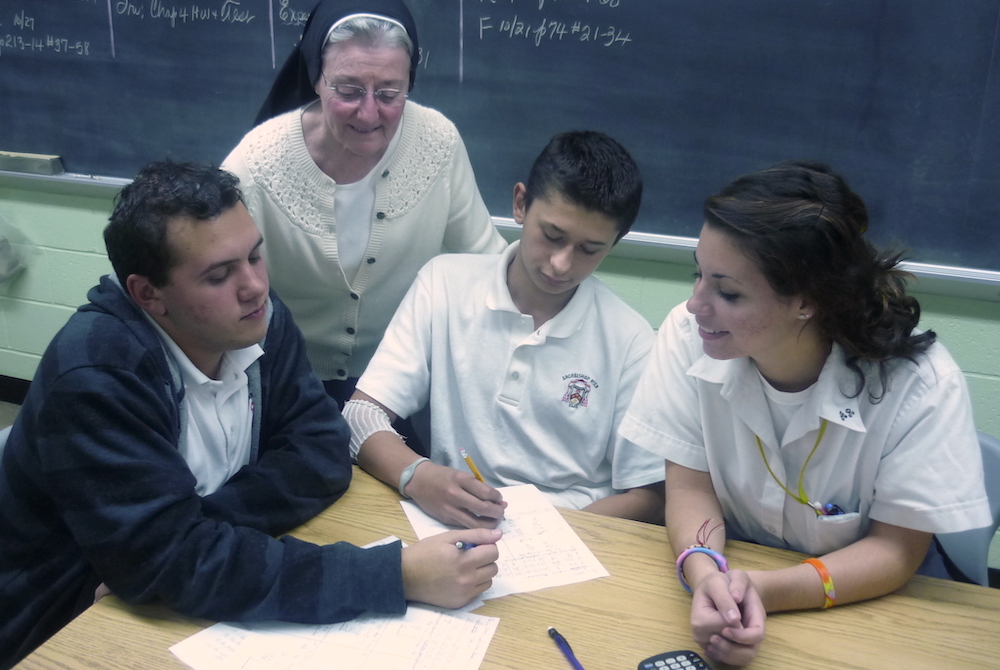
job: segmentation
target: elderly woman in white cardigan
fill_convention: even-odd
[[[494,227],[478,189],[464,143],[453,124],[440,113],[407,100],[419,58],[416,31],[412,16],[401,0],[325,0],[313,11],[300,42],[277,78],[254,127],[222,164],[240,178],[247,205],[261,231],[272,285],[289,307],[306,338],[309,359],[328,391],[342,405],[373,354],[396,308],[424,262],[443,252],[497,253],[507,245]]]

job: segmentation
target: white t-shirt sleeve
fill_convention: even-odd
[[[653,348],[626,414],[619,428],[619,435],[666,460],[700,471],[708,471],[708,461],[705,451],[701,411],[696,380],[687,375],[688,368],[702,355],[701,344],[693,330],[694,324],[688,318],[685,303],[672,309],[660,328]]]
[[[358,381],[357,388],[387,407],[400,417],[407,418],[427,404],[430,391],[430,372],[432,345],[431,330],[433,307],[432,275],[433,258],[420,272],[404,297],[388,326],[384,336],[367,368]]]

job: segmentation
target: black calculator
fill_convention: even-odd
[[[699,654],[687,650],[662,653],[648,658],[639,663],[638,670],[711,670]]]

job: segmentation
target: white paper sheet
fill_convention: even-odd
[[[327,670],[334,668],[342,670],[478,670],[500,619],[466,613],[484,603],[478,599],[462,610],[448,610],[424,605],[410,605],[406,614],[397,616],[366,614],[349,622],[319,626],[277,622],[254,624],[216,624],[174,645],[169,650],[182,661],[196,670]],[[364,545],[368,548],[400,540],[395,535]]]
[[[585,581],[610,575],[556,509],[533,484],[499,488],[508,505],[505,511],[505,518],[499,526],[505,533],[499,543],[498,575],[493,579],[493,586],[480,597],[487,599]],[[413,501],[403,500],[401,504],[418,538],[423,539],[453,529],[428,516]]]
[[[336,624],[316,626],[276,622],[249,625],[220,623],[212,626],[172,646],[170,650],[176,657],[196,670],[366,670],[478,670],[500,619],[465,613],[456,613],[427,606],[411,605],[405,615],[393,616],[365,614],[352,621]]]

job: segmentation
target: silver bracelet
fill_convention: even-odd
[[[406,498],[410,498],[410,496],[405,493],[405,487],[411,480],[414,474],[416,467],[422,463],[430,460],[429,458],[421,457],[415,461],[403,470],[400,476],[398,490],[401,495]]]

